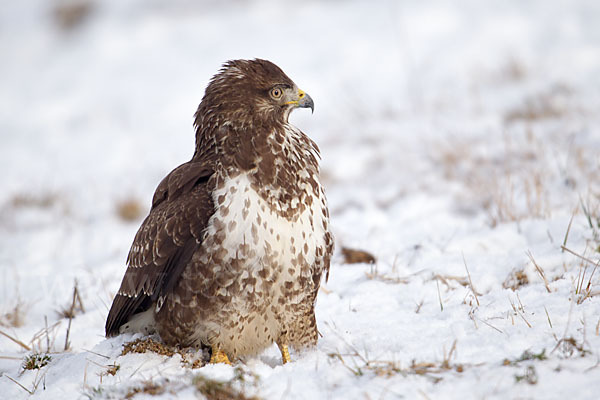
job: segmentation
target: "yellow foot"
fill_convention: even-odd
[[[224,363],[230,365],[231,365],[231,363],[226,354],[222,351],[216,347],[212,347],[212,354],[209,362],[212,364],[219,363]]]
[[[283,345],[279,345],[278,343],[278,346],[282,355],[282,360],[284,365],[285,364],[292,361],[289,353],[288,346],[284,344]]]

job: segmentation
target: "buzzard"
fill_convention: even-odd
[[[313,99],[303,91],[276,65],[266,60],[229,60],[211,80],[195,115],[196,142],[192,159],[176,168],[161,181],[153,197],[151,210],[136,234],[127,259],[127,269],[106,321],[106,335],[110,337],[125,332],[157,333],[167,345],[206,347],[211,348],[211,362],[227,362],[238,357],[255,354],[276,342],[279,347],[284,363],[290,361],[288,346],[299,349],[316,344],[318,335],[314,310],[322,274],[328,274],[333,247],[326,198],[319,177],[319,148],[309,137],[288,122],[289,113],[296,108],[314,108]]]

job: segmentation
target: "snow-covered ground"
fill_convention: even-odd
[[[5,3],[0,8],[0,334],[0,398],[39,398],[194,398],[208,394],[214,378],[233,394],[264,398],[551,399],[595,399],[600,389],[600,271],[595,272],[600,240],[600,3],[593,0],[480,2],[476,0],[444,1],[292,1],[90,0],[79,18],[64,15],[76,1],[25,0]],[[330,276],[318,298],[317,317],[322,337],[316,350],[292,355],[294,361],[282,367],[276,346],[235,366],[213,365],[192,369],[178,354],[170,357],[152,353],[121,355],[122,345],[134,337],[103,338],[103,325],[113,296],[121,280],[129,247],[160,178],[193,155],[192,117],[209,79],[227,59],[257,57],[273,60],[316,101],[315,114],[296,110],[291,120],[319,144],[337,249]],[[378,258],[375,265],[345,263],[341,247],[364,250]],[[142,213],[127,221],[116,210],[125,202],[142,205]],[[25,360],[49,352],[50,362],[40,369],[23,369]],[[81,299],[70,325],[64,311],[72,307],[75,280]],[[67,330],[70,347],[64,352]]]

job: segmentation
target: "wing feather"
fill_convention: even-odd
[[[188,162],[175,169],[160,183],[155,192],[150,212],[136,234],[127,259],[128,267],[108,315],[105,328],[107,336],[113,336],[119,333],[120,326],[127,322],[132,315],[147,309],[159,299],[164,299],[172,290],[182,272],[200,246],[203,233],[214,210],[210,178],[214,172],[203,162]]]

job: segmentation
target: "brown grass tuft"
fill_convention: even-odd
[[[212,379],[199,375],[194,378],[193,383],[199,393],[206,397],[207,400],[258,400],[258,397],[254,396],[249,397],[240,390],[233,386],[234,382],[244,378],[239,378],[240,374],[236,370],[236,376],[233,380],[224,382]]]
[[[208,355],[201,350],[195,351],[194,354],[189,354],[180,349],[175,348],[165,345],[150,338],[141,338],[124,344],[121,354],[122,356],[130,353],[141,353],[152,352],[164,356],[171,357],[176,354],[181,355],[183,365],[189,368],[194,369],[203,367],[208,361]]]
[[[58,3],[54,8],[52,14],[57,25],[62,29],[66,31],[71,30],[83,24],[90,15],[93,10],[93,3],[88,0],[73,0],[71,1]]]
[[[85,308],[82,301],[77,282],[75,281],[71,300],[69,300],[69,304],[61,308],[57,313],[59,317],[67,319],[71,319],[75,318],[79,314],[85,312]]]
[[[373,255],[368,252],[363,250],[353,249],[346,247],[342,247],[341,251],[344,258],[344,263],[349,264],[361,263],[370,264],[376,264],[376,259]]]
[[[521,356],[514,360],[504,359],[502,365],[507,366],[516,366],[522,362],[535,360],[542,361],[547,359],[546,350],[542,348],[542,351],[538,353],[535,353],[528,350],[524,351]]]
[[[170,357],[177,353],[181,354],[180,350],[173,349],[150,338],[140,339],[142,338],[124,344],[123,349],[121,353],[122,356],[131,353],[140,353],[153,352],[157,354],[166,356]]]
[[[163,394],[165,391],[165,387],[157,384],[153,382],[148,381],[143,383],[144,384],[140,387],[131,388],[125,396],[125,399],[130,399],[141,393],[147,395],[155,396]]]
[[[47,354],[34,353],[25,357],[23,361],[22,368],[24,370],[29,370],[40,369],[49,364],[52,358]]]
[[[58,195],[54,193],[46,193],[38,195],[27,194],[21,193],[13,196],[10,203],[15,208],[50,208],[54,206],[58,203],[60,199]]]
[[[18,297],[14,306],[10,307],[7,311],[0,314],[0,326],[11,327],[18,328],[24,325],[25,320],[24,315],[26,311],[26,308],[21,300]]]
[[[510,273],[505,280],[502,285],[503,288],[508,289],[515,291],[525,285],[529,284],[529,280],[524,270],[522,269],[513,269]]]
[[[571,89],[563,85],[558,84],[545,91],[525,99],[521,105],[506,112],[504,119],[505,123],[522,122],[522,121],[529,122],[548,119],[556,119],[565,116],[569,110],[563,105],[564,101],[571,93]]]
[[[576,355],[584,357],[592,353],[591,351],[585,348],[583,342],[579,343],[574,337],[562,338],[564,339],[559,340],[552,352],[558,351],[562,356],[564,358],[570,358]]]
[[[120,219],[124,221],[129,222],[136,221],[140,219],[143,213],[143,208],[139,200],[133,198],[129,198],[131,199],[124,200],[117,203],[116,208],[116,212]]]

